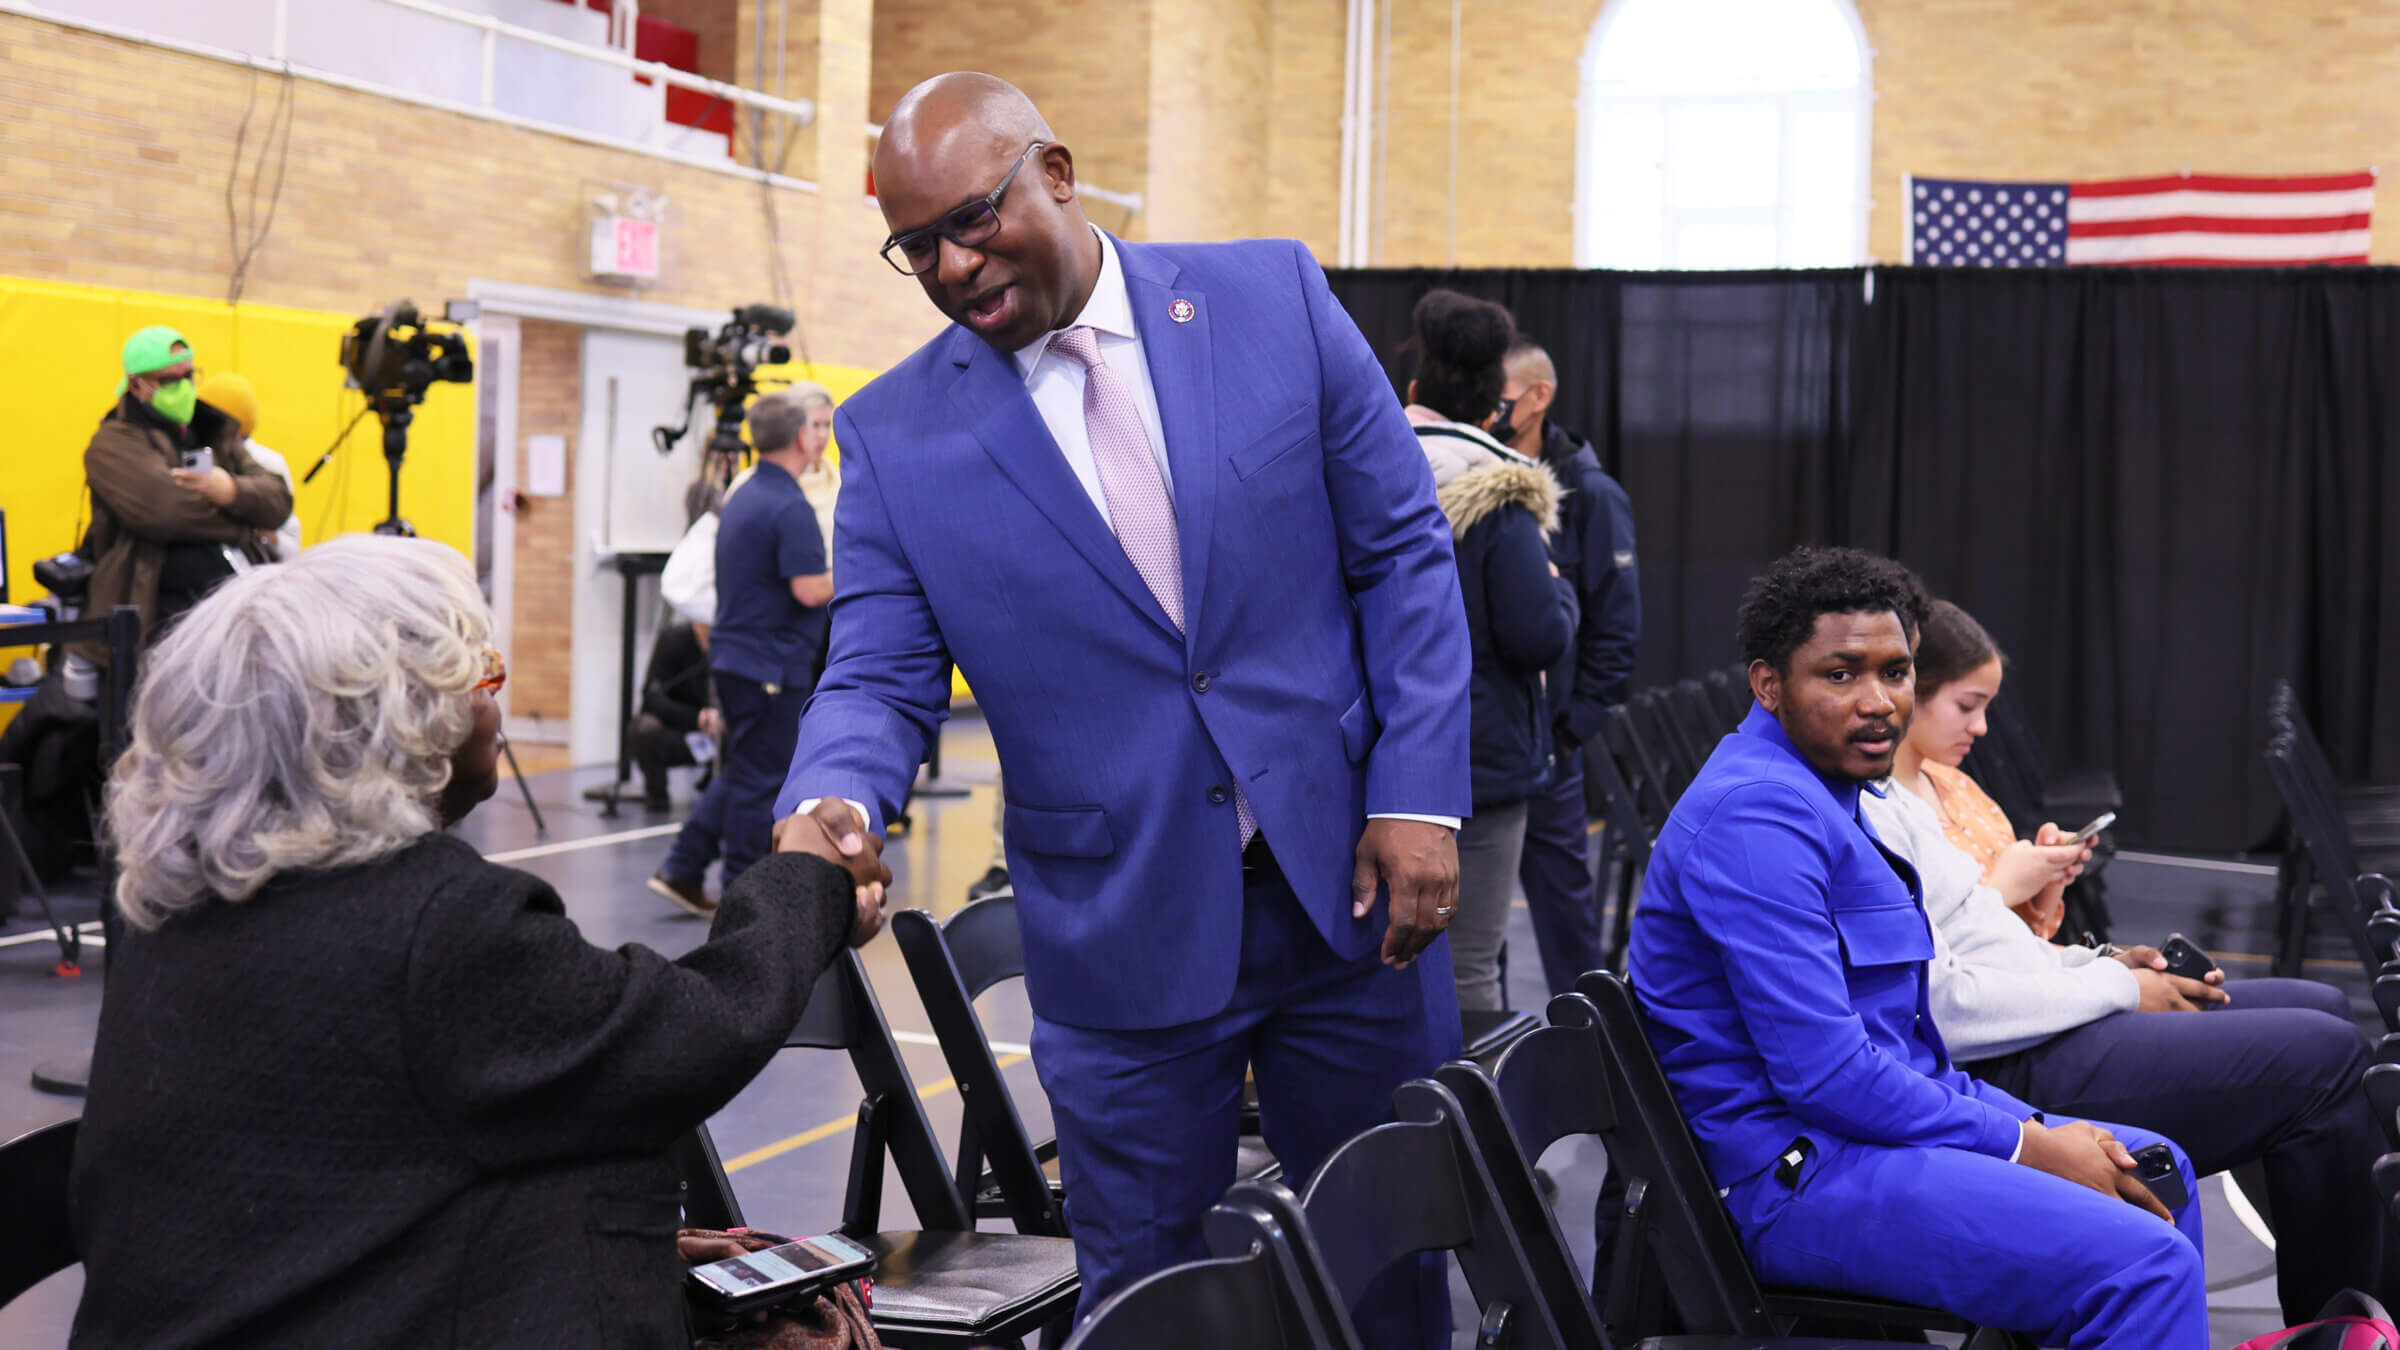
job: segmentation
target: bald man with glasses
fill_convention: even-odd
[[[1140,245],[1101,233],[1082,214],[1071,153],[1020,92],[986,75],[947,75],[909,92],[890,118],[874,166],[892,266],[915,279],[954,326],[845,404],[836,418],[844,459],[831,656],[778,807],[790,836],[820,830],[840,847],[871,849],[947,711],[949,659],[973,685],[1007,778],[1005,831],[1035,1021],[1032,1055],[1053,1111],[1086,1311],[1136,1278],[1205,1253],[1201,1220],[1233,1180],[1245,1071],[1255,1068],[1266,1141],[1296,1181],[1347,1138],[1390,1117],[1393,1089],[1458,1054],[1461,1032],[1444,933],[1457,900],[1456,825],[1468,809],[1468,642],[1449,536],[1425,461],[1373,354],[1299,244]],[[1442,1261],[1412,1260],[1390,1270],[1362,1304],[1368,1344],[1433,1348],[1450,1338]]]

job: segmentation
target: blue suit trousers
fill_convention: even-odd
[[[1732,1187],[1725,1200],[1762,1281],[1878,1296],[1942,1309],[1984,1325],[2036,1334],[2043,1345],[2082,1350],[2202,1350],[2209,1345],[2199,1195],[2191,1163],[2179,1147],[2174,1151],[2190,1201],[2178,1213],[2175,1227],[2120,1199],[1989,1155],[1950,1148],[1894,1147],[1839,1140],[1810,1157],[1795,1187],[1786,1186],[1771,1168]],[[2160,1136],[2130,1127],[2105,1125],[2131,1151],[2164,1141]]]
[[[1088,1315],[1107,1295],[1159,1269],[1205,1256],[1203,1217],[1233,1182],[1245,1070],[1255,1070],[1264,1136],[1295,1192],[1342,1141],[1392,1118],[1393,1091],[1461,1053],[1461,1032],[1447,940],[1439,940],[1405,971],[1383,967],[1374,951],[1356,961],[1342,961],[1315,928],[1272,860],[1246,871],[1240,973],[1231,1004],[1215,1016],[1155,1030],[1097,1030],[1035,1018],[1032,1055],[1053,1112],[1070,1223],[1083,1284],[1081,1314]],[[1450,1344],[1445,1256],[1396,1265],[1377,1280],[1359,1306],[1361,1340],[1372,1350],[1440,1350]]]

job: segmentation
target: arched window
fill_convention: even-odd
[[[1612,0],[1599,15],[1584,54],[1579,119],[1576,257],[1581,266],[1643,269],[1845,266],[1864,260],[1871,79],[1865,33],[1849,0]]]

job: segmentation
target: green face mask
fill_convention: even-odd
[[[189,375],[180,379],[161,385],[154,390],[150,399],[150,405],[158,414],[179,425],[188,425],[194,416],[197,403],[196,383]]]

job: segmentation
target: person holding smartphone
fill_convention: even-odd
[[[1955,605],[1935,600],[1919,635],[1915,670],[1915,710],[1881,792],[1864,795],[1861,810],[1883,844],[1917,869],[1935,942],[1927,1004],[1942,1036],[1966,1073],[2042,1110],[2122,1122],[2163,1134],[2187,1150],[2199,1175],[2264,1160],[2270,1212],[2279,1217],[2278,1294],[2288,1322],[2304,1322],[2345,1286],[2391,1297],[2400,1285],[2385,1276],[2377,1198],[2363,1183],[2383,1145],[2361,1082],[2371,1057],[2340,990],[2309,980],[2253,979],[2231,984],[2180,937],[2167,942],[2183,963],[2148,945],[2119,950],[2053,946],[2021,917],[2024,903],[2050,897],[2079,871],[2090,844],[2046,824],[2035,843],[2011,843],[1996,867],[1952,843],[1945,805],[1956,798],[1937,790],[1930,771],[1954,767],[1985,729],[1985,709],[2004,677],[2003,656],[1982,627]]]
[[[91,501],[91,526],[84,544],[94,563],[85,612],[101,615],[128,603],[142,612],[144,645],[153,644],[209,591],[239,571],[277,556],[266,538],[292,516],[292,492],[283,480],[250,458],[239,421],[197,397],[195,349],[173,328],[151,325],[131,335],[122,347],[117,401],[98,426],[83,457]],[[72,677],[107,665],[106,644],[93,642],[71,647]]]

